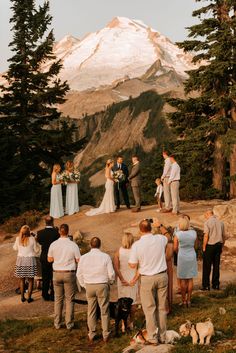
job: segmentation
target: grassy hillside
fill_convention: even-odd
[[[118,338],[112,338],[105,346],[100,339],[94,346],[89,346],[87,340],[86,317],[86,313],[77,315],[75,329],[70,332],[63,328],[60,330],[54,330],[52,318],[45,318],[25,320],[5,320],[0,322],[0,349],[2,352],[33,353],[44,353],[48,352],[55,353],[89,352],[98,353],[121,353],[123,348],[128,346],[131,338],[143,324],[144,318],[141,310],[139,310],[135,323],[136,328],[133,333],[123,335]],[[214,292],[206,294],[195,294],[192,299],[193,304],[191,308],[187,309],[180,308],[177,303],[174,305],[173,312],[168,318],[168,329],[173,329],[178,331],[179,326],[188,319],[195,323],[199,322],[210,317],[214,323],[215,331],[215,335],[210,346],[193,346],[191,342],[191,337],[183,338],[174,346],[173,353],[205,353],[209,352],[220,353],[231,353],[235,352],[236,342],[236,328],[235,324],[236,306],[235,296],[236,292],[235,286],[231,285],[226,288],[223,292]],[[223,307],[227,310],[225,315],[219,315],[219,307]],[[114,331],[114,324],[112,324],[112,331]]]

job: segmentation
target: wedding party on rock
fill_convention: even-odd
[[[0,0],[0,134],[0,353],[231,353],[236,352],[236,100],[236,0],[121,0],[117,1],[103,0]]]

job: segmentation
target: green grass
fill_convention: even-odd
[[[45,318],[25,320],[5,320],[0,322],[0,337],[4,341],[5,349],[12,352],[25,353],[68,353],[72,352],[115,353],[121,353],[124,347],[128,346],[133,333],[127,335],[123,335],[117,338],[112,338],[105,346],[100,339],[94,346],[89,346],[87,340],[86,313],[76,315],[76,324],[75,329],[70,332],[63,328],[59,330],[54,330],[52,318]],[[191,337],[182,338],[174,347],[173,353],[203,353],[207,352],[222,353],[232,353],[236,351],[230,346],[224,346],[220,344],[225,341],[234,339],[234,346],[236,346],[236,331],[235,320],[236,314],[235,285],[231,285],[224,291],[205,294],[194,294],[192,302],[193,306],[189,309],[184,309],[175,304],[173,308],[173,312],[168,318],[168,329],[173,329],[178,331],[180,325],[188,319],[195,323],[206,319],[210,317],[214,324],[216,334],[212,338],[211,346],[193,346],[191,342]],[[136,330],[142,327],[144,320],[143,315],[141,310],[139,310],[136,317]],[[225,315],[219,315],[219,307],[223,307],[227,310]],[[112,324],[112,331],[114,331],[114,324]],[[98,326],[100,330],[100,322]],[[97,332],[101,335],[101,331]]]

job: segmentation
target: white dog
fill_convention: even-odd
[[[209,346],[212,335],[214,335],[214,327],[212,321],[208,318],[205,322],[201,322],[196,324],[196,328],[188,319],[186,323],[181,325],[179,329],[180,335],[185,337],[189,335],[192,337],[192,341],[193,345],[198,343],[198,338],[200,339],[199,344],[205,344]]]
[[[131,345],[138,344],[143,344],[148,341],[147,336],[147,330],[145,329],[138,331],[134,337],[132,338],[130,343]],[[166,338],[165,343],[168,344],[173,344],[176,340],[180,339],[180,336],[176,331],[172,330],[167,330],[166,333]],[[158,334],[158,330],[157,328],[156,334]]]

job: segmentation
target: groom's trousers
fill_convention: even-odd
[[[121,203],[120,200],[120,191],[122,194],[122,196],[125,204],[129,209],[130,205],[129,198],[127,189],[126,184],[127,183],[115,183],[114,191],[115,193],[115,201],[117,208],[119,208]]]

